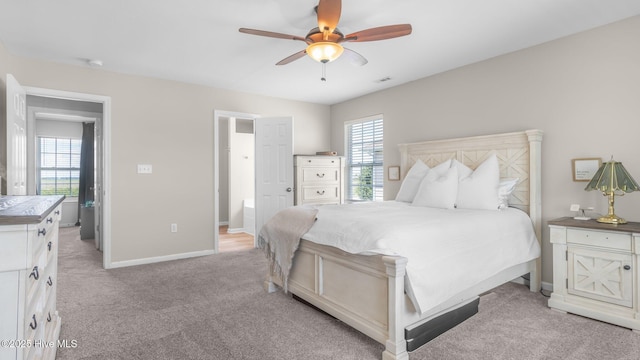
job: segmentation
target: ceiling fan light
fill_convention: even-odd
[[[318,42],[308,45],[306,51],[310,57],[319,62],[325,63],[333,61],[339,57],[344,51],[343,47],[339,44],[332,42]]]

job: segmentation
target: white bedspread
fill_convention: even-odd
[[[525,262],[540,256],[540,249],[530,218],[520,210],[511,208],[498,211],[488,210],[439,209],[413,206],[402,202],[387,201],[344,205],[320,205],[316,223],[302,238],[316,243],[336,247],[353,254],[374,254],[399,255],[408,258],[405,281],[405,289],[419,313],[424,313],[458,293],[514,265]]]

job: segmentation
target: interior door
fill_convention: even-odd
[[[27,190],[26,180],[27,178],[27,140],[26,101],[26,92],[11,74],[7,74],[6,89],[7,118],[6,127],[7,138],[6,155],[7,183],[7,195],[27,195]]]
[[[256,239],[263,224],[278,211],[287,207],[293,206],[293,117],[279,117],[275,118],[257,118],[254,123],[255,133],[255,177],[256,181],[255,198],[255,229]]]

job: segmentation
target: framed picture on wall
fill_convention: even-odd
[[[400,167],[398,166],[389,166],[388,169],[388,180],[391,181],[396,181],[400,180]]]
[[[573,159],[572,163],[573,181],[590,181],[600,167],[602,162],[601,158],[582,158],[578,159]]]

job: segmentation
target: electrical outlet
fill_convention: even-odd
[[[576,212],[580,210],[580,205],[578,204],[572,204],[570,207],[570,211],[572,211]]]
[[[152,165],[150,164],[138,164],[137,167],[137,173],[140,174],[151,174],[152,172]]]
[[[171,232],[173,233],[177,233],[178,231],[178,225],[174,223],[172,224],[171,225]]]

